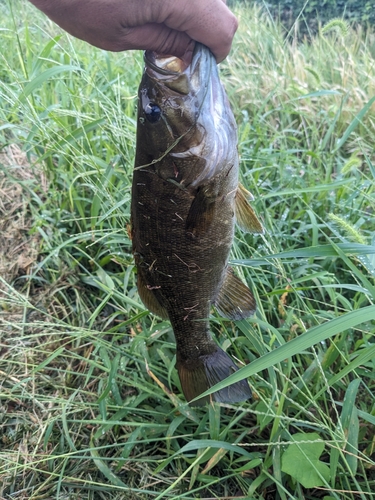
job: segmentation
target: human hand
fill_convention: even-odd
[[[223,0],[63,0],[29,0],[67,32],[97,47],[111,51],[120,51],[134,49],[146,49],[153,50],[161,54],[170,54],[188,59],[194,47],[192,40],[198,41],[209,47],[219,63],[229,54],[233,37],[238,25],[236,17],[228,9]]]

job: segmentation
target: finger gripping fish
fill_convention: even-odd
[[[232,360],[212,339],[209,329],[210,308],[214,304],[222,315],[233,320],[243,319],[254,313],[256,306],[252,293],[235,275],[228,265],[229,253],[233,241],[235,218],[243,229],[253,232],[263,232],[262,227],[248,203],[251,195],[238,184],[238,164],[236,124],[225,93],[220,81],[215,59],[206,47],[197,43],[190,65],[175,57],[162,57],[151,51],[145,52],[145,69],[139,90],[137,141],[135,165],[132,190],[131,233],[137,273],[139,295],[144,303],[152,312],[170,320],[176,340],[176,365],[185,397],[190,401],[238,369]],[[251,398],[251,392],[247,382],[243,380],[213,394],[213,399],[220,402],[237,402]],[[210,398],[200,398],[196,404],[204,404]]]

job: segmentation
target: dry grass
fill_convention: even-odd
[[[25,154],[17,144],[11,144],[0,153],[0,189],[0,275],[7,283],[12,284],[20,277],[28,274],[32,266],[37,260],[40,237],[36,234],[30,234],[33,223],[30,213],[29,198],[21,185],[26,182],[32,180],[42,185],[45,191],[47,189],[45,176],[40,172],[35,177],[35,169],[31,168]],[[5,286],[0,284],[0,289]]]

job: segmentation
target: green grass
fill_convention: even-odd
[[[375,34],[349,30],[322,32],[309,43],[283,37],[280,27],[250,7],[238,12],[241,23],[230,56],[220,69],[238,122],[242,182],[255,196],[254,206],[267,229],[264,237],[236,233],[232,256],[233,264],[255,292],[259,309],[253,318],[233,324],[214,313],[211,324],[219,343],[245,366],[231,378],[248,376],[255,396],[249,403],[195,409],[186,406],[174,365],[175,346],[171,326],[146,311],[137,294],[131,247],[126,230],[130,209],[130,190],[135,147],[136,94],[143,67],[141,52],[112,54],[97,50],[64,34],[23,0],[1,4],[0,59],[0,239],[3,254],[0,263],[0,494],[4,499],[191,499],[195,498],[304,499],[367,499],[375,497],[375,396],[375,157],[374,153],[375,119]],[[17,227],[11,222],[10,213],[16,214]]]

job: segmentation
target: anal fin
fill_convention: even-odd
[[[178,361],[177,367],[181,384],[185,397],[189,402],[219,382],[225,379],[239,369],[230,358],[221,348],[218,347],[212,354],[201,356],[197,359],[186,362]],[[246,379],[235,383],[204,398],[199,399],[192,404],[195,406],[202,406],[212,400],[223,403],[237,403],[251,398],[252,394]]]
[[[234,273],[232,268],[228,267],[223,283],[216,300],[215,301],[215,306],[220,314],[224,317],[233,320],[240,320],[249,317],[255,313],[256,307],[255,298],[250,290]]]
[[[248,191],[239,183],[236,194],[235,199],[235,209],[236,221],[238,225],[244,232],[255,233],[264,233],[264,229],[261,223],[257,217],[249,202],[254,199],[253,195]]]
[[[152,288],[145,283],[141,274],[139,272],[137,278],[137,286],[139,295],[142,301],[147,308],[153,313],[159,316],[164,319],[169,319],[168,313],[164,306],[160,304],[152,290]]]

